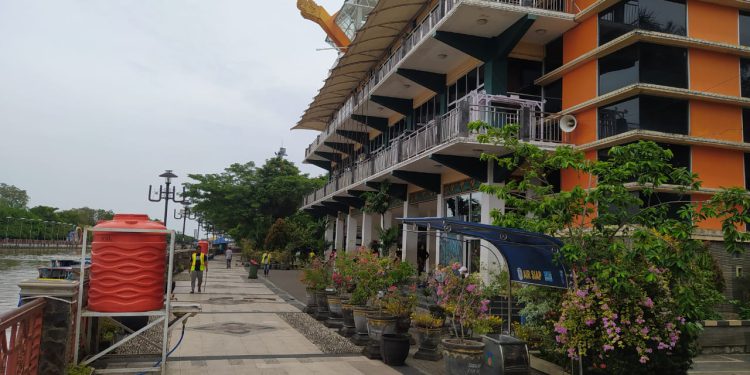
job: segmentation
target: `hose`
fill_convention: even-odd
[[[186,321],[182,321],[182,328],[180,337],[178,341],[174,347],[167,353],[167,357],[168,357],[178,348],[182,341],[184,336],[186,325]],[[156,367],[160,365],[161,363],[161,359],[160,359],[151,367]],[[144,375],[146,374],[142,372],[137,374],[138,375]]]

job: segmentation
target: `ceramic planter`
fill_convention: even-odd
[[[361,346],[367,345],[369,341],[367,319],[367,314],[372,311],[372,308],[366,306],[358,305],[352,305],[352,312],[355,328],[355,334],[351,337],[351,341],[356,345]]]
[[[485,343],[472,340],[450,339],[442,339],[446,373],[450,375],[479,375],[482,367],[484,350]]]
[[[314,289],[306,288],[307,301],[306,306],[304,312],[312,315],[316,313],[317,311],[317,305],[315,295],[315,291]]]
[[[341,300],[339,296],[335,294],[327,294],[327,301],[329,309],[329,317],[324,324],[328,327],[337,329],[342,328],[343,325]]]
[[[396,317],[379,311],[372,311],[367,316],[367,324],[370,341],[368,345],[363,352],[365,356],[371,359],[380,359],[380,342],[383,334],[396,334]]]
[[[329,316],[329,310],[327,297],[327,293],[323,290],[324,291],[315,291],[315,298],[317,306],[316,312],[314,318],[319,321],[325,321]]]
[[[407,357],[408,357],[410,345],[408,336],[403,334],[390,334],[386,333],[382,335],[380,345],[380,353],[384,363],[391,366],[403,366]]]
[[[419,359],[433,361],[438,361],[443,357],[438,348],[441,338],[443,332],[442,328],[433,328],[417,327],[416,330],[417,341],[419,346],[417,351],[414,355],[414,358]]]
[[[342,300],[341,307],[342,305],[342,318],[343,322],[342,326],[339,331],[339,334],[345,337],[350,337],[355,334],[355,325],[352,307],[347,300]]]

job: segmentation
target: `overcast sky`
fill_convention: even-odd
[[[254,161],[260,165],[284,144],[291,159],[305,172],[316,175],[324,172],[317,167],[301,164],[305,148],[318,133],[310,131],[290,131],[320,87],[336,57],[335,50],[315,51],[326,46],[322,29],[299,15],[295,0],[186,0],[182,1],[130,0],[0,0],[0,181],[26,190],[31,197],[30,206],[47,205],[65,209],[86,206],[123,212],[146,213],[155,218],[163,217],[163,204],[146,201],[149,183],[157,186],[164,181],[156,176],[171,168],[183,183],[188,173],[217,173],[232,163]],[[332,13],[340,7],[342,0],[317,0]],[[181,229],[174,219],[169,220],[170,228]]]

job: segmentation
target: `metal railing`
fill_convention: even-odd
[[[0,315],[0,375],[27,375],[37,374],[39,361],[43,319],[43,312],[46,301],[42,298],[38,298],[33,301],[4,314]]]
[[[366,82],[362,88],[351,95],[338,111],[334,115],[326,128],[306,150],[305,157],[309,156],[333,132],[344,122],[348,120],[356,107],[368,98],[376,86],[390,74],[412,49],[419,45],[423,40],[431,36],[439,22],[452,10],[464,0],[442,0],[414,29],[402,38],[398,48],[365,80]],[[490,3],[496,3],[568,13],[572,13],[572,0],[483,0]]]
[[[493,106],[470,105],[468,101],[461,101],[457,107],[445,114],[436,118],[412,132],[393,139],[388,146],[375,151],[368,158],[356,163],[348,169],[338,174],[334,173],[325,187],[308,195],[304,200],[304,205],[309,205],[353,184],[365,180],[374,175],[391,168],[400,163],[432,151],[437,147],[462,137],[469,137],[477,134],[468,130],[469,121],[482,120],[496,129],[509,124],[519,124],[521,140],[551,143],[562,143],[562,132],[559,127],[559,120],[544,113],[524,108],[508,108]]]

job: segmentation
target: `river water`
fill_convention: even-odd
[[[8,249],[0,249],[0,314],[4,313],[17,307],[19,299],[19,292],[18,283],[25,280],[36,278],[38,274],[37,267],[40,266],[49,265],[49,258],[75,258],[77,252],[73,251],[61,251],[57,253],[39,255],[35,254],[12,254],[8,253]]]

